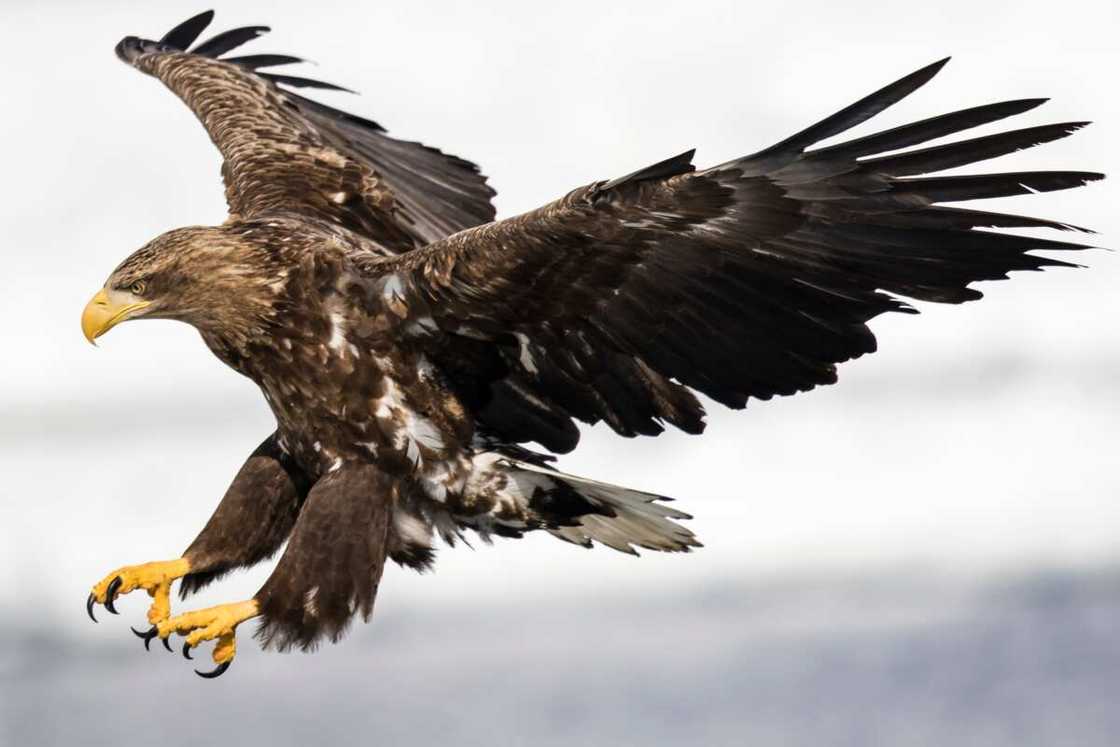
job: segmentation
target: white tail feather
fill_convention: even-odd
[[[580,517],[578,525],[546,528],[550,533],[563,540],[586,546],[596,541],[621,552],[636,554],[635,546],[657,551],[684,552],[701,545],[693,533],[673,520],[690,519],[690,515],[664,505],[666,497],[554,471],[509,458],[513,480],[518,481],[517,472],[530,473],[528,482],[539,483],[542,478],[564,485],[580,494],[591,504],[605,509],[611,515],[589,514]]]

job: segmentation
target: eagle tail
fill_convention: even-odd
[[[546,531],[563,540],[586,547],[598,542],[621,552],[637,555],[636,547],[665,552],[687,552],[702,545],[692,532],[677,522],[693,518],[688,514],[665,505],[671,498],[559,472],[546,467],[509,459],[510,470],[506,473],[517,485],[531,488],[523,493],[530,495],[529,507]]]

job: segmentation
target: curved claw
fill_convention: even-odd
[[[91,620],[96,623],[98,622],[95,616],[93,611],[93,607],[96,601],[94,595],[91,593],[88,598],[86,604],[86,609],[87,613]]]
[[[107,588],[105,601],[104,605],[107,610],[113,614],[119,614],[114,605],[115,597],[116,594],[123,582],[119,575],[112,580]]]
[[[189,642],[185,642],[182,649],[182,653],[185,658],[191,661],[193,658],[190,653],[191,646]]]
[[[150,646],[151,640],[157,636],[158,632],[156,626],[152,626],[148,631],[142,632],[130,627],[132,633],[143,640],[145,649],[150,651]]]
[[[166,638],[162,638],[160,639],[165,649],[169,652],[174,652],[169,642],[169,636]]]
[[[228,670],[231,665],[231,661],[227,661],[218,665],[214,670],[207,672],[202,672],[196,669],[194,673],[203,678],[212,679],[220,676]]]

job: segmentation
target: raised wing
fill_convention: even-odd
[[[792,394],[836,381],[836,364],[877,349],[867,321],[886,311],[914,312],[899,297],[952,304],[982,297],[969,283],[1066,263],[1027,252],[1086,248],[1078,244],[976,229],[984,227],[1075,228],[1048,220],[948,207],[939,204],[1068,188],[1101,178],[1101,174],[1069,171],[1006,173],[971,176],[917,176],[976,162],[1066,136],[1086,123],[1053,124],[884,155],[1032,109],[1044,100],[1010,101],[958,111],[828,147],[808,148],[871,117],[926,83],[945,61],[911,74],[770,149],[702,171],[694,171],[691,151],[625,177],[584,187],[535,212],[462,232],[409,255],[370,262],[370,271],[389,274],[401,315],[430,316],[424,343],[476,414],[483,431],[508,442],[534,440],[557,452],[573,448],[579,436],[573,420],[606,422],[621,435],[658,434],[667,422],[692,433],[703,429],[703,411],[692,390],[739,409],[750,399]]]
[[[222,58],[226,53],[269,30],[264,25],[227,30],[187,51],[213,18],[212,10],[184,22],[156,41],[126,36],[115,49],[121,59],[162,81],[187,104],[203,124],[224,158],[222,170],[230,212],[235,216],[250,218],[277,211],[301,214],[337,224],[367,236],[393,252],[404,252],[493,219],[492,190],[474,164],[417,143],[392,139],[379,124],[335,109],[295,94],[291,88],[346,90],[320,81],[259,71],[266,68],[302,61],[286,55],[265,54]]]

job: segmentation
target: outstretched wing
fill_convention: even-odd
[[[558,452],[573,448],[579,436],[572,420],[604,421],[622,435],[658,434],[667,422],[692,433],[703,429],[703,411],[692,389],[733,408],[743,408],[749,399],[791,394],[836,381],[836,364],[876,350],[876,341],[866,322],[885,311],[913,311],[899,297],[956,304],[982,296],[969,283],[1006,277],[1008,272],[1067,264],[1028,251],[1081,249],[1084,245],[976,229],[984,227],[1075,228],[1053,221],[950,207],[940,203],[1066,189],[1100,178],[1101,174],[1066,171],[1007,173],[966,176],[920,176],[998,156],[1066,136],[1085,124],[1076,122],[1035,127],[880,156],[1032,109],[1043,100],[1010,101],[958,111],[828,147],[810,146],[863,122],[920,87],[940,69],[944,60],[911,74],[771,148],[709,169],[694,171],[690,152],[619,179],[589,185],[529,214],[465,231],[411,254],[370,262],[369,272],[388,273],[400,313],[428,316],[423,344],[474,411],[483,431],[509,441],[535,440]]]
[[[301,97],[291,88],[345,89],[315,80],[260,71],[266,68],[302,61],[286,55],[265,54],[222,58],[226,53],[269,30],[263,26],[239,28],[216,35],[187,51],[213,18],[210,10],[184,22],[156,41],[127,36],[115,48],[120,59],[159,79],[188,105],[203,124],[224,158],[222,171],[230,212],[245,219],[277,211],[293,212],[339,224],[367,236],[394,252],[406,251],[493,219],[492,190],[474,164],[417,143],[392,139],[379,124]]]

